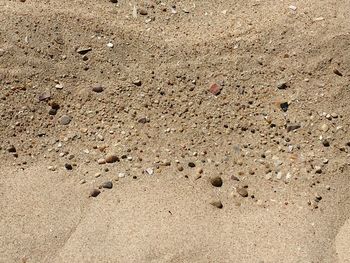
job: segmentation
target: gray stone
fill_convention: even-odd
[[[68,125],[71,121],[72,119],[73,118],[67,115],[63,115],[60,120],[60,124],[63,125]]]

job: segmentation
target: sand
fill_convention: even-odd
[[[0,1],[0,262],[230,262],[350,262],[350,168],[350,121],[349,116],[350,84],[350,6],[347,1],[195,1],[185,0],[177,3],[166,1],[80,1],[76,0],[50,1],[37,0],[15,1]],[[221,187],[214,187],[209,180],[217,175],[224,181]],[[105,181],[112,182],[113,189],[100,188]],[[98,189],[102,192],[96,197],[89,196],[92,189]],[[117,157],[113,163],[105,163],[111,153]],[[212,206],[213,201],[222,202],[222,209]],[[237,189],[245,189],[248,195],[243,197]],[[96,92],[95,85],[104,87]]]

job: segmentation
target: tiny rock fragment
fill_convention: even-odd
[[[212,94],[216,96],[220,94],[221,90],[220,86],[217,84],[215,83],[211,85],[209,90]]]
[[[108,44],[107,42],[107,47],[109,48],[113,48],[114,46],[114,44],[109,42]]]
[[[287,87],[287,82],[285,80],[281,80],[277,82],[276,85],[277,88],[283,90],[281,89],[286,89]]]
[[[102,158],[100,159],[98,159],[97,162],[99,164],[105,164],[106,163],[106,159]]]
[[[58,110],[60,107],[61,106],[57,103],[53,101],[48,104],[50,105],[52,109]]]
[[[232,174],[231,179],[235,181],[240,181],[239,178],[234,175],[233,176]]]
[[[211,205],[217,208],[222,209],[223,207],[223,206],[222,202],[218,200],[219,201],[214,201],[210,202]]]
[[[322,173],[322,169],[321,166],[316,166],[314,167],[315,169],[315,173],[320,174]]]
[[[321,125],[321,129],[323,132],[327,132],[329,129],[328,125],[327,124],[323,124]]]
[[[97,92],[95,93],[99,93],[103,92],[104,89],[103,89],[102,85],[98,84],[96,84],[92,87],[92,91]]]
[[[7,150],[9,151],[7,152],[14,153],[16,152],[16,148],[12,145],[10,146],[9,146]]]
[[[314,198],[315,202],[320,202],[322,200],[322,196],[321,196],[318,194],[315,195],[315,200]]]
[[[63,125],[67,125],[71,122],[72,118],[71,117],[67,115],[63,115],[60,120],[60,124]]]
[[[243,197],[248,197],[248,191],[244,188],[237,188],[237,193]]]
[[[101,192],[101,191],[97,189],[94,189],[90,191],[89,197],[97,197]]]
[[[148,15],[148,11],[146,9],[140,8],[138,11],[138,12],[140,15],[144,15],[144,16]]]
[[[335,74],[339,76],[343,76],[343,75],[338,69],[334,69],[333,72]]]
[[[107,181],[101,184],[101,186],[102,188],[111,189],[113,188],[113,184],[112,181]]]
[[[298,124],[289,124],[291,125],[287,125],[287,132],[290,132],[298,129],[302,126]]]
[[[64,88],[64,85],[60,83],[58,84],[56,84],[55,87],[56,89],[60,89],[59,90]]]
[[[84,55],[93,50],[92,49],[91,47],[84,48],[86,47],[81,47],[83,48],[78,48],[77,51],[77,53],[82,54],[80,55]]]
[[[107,164],[108,163],[114,163],[118,161],[119,161],[119,157],[113,154],[112,155],[108,155],[105,159]]]
[[[221,187],[223,184],[222,178],[218,176],[217,176],[213,178],[212,177],[210,181],[213,186],[216,187]]]
[[[57,114],[57,110],[52,108],[49,110],[49,115],[56,115]]]
[[[141,118],[137,121],[142,124],[145,124],[151,121],[146,117],[142,117],[144,118]]]
[[[293,5],[289,5],[289,9],[293,11],[296,11],[297,9],[297,7]]]
[[[141,80],[137,79],[132,82],[132,83],[137,86],[141,86],[142,84]]]
[[[46,101],[52,98],[51,97],[51,96],[49,92],[45,92],[47,93],[44,93],[40,95],[39,95],[38,99],[40,100],[38,101]]]
[[[289,106],[288,102],[284,102],[280,104],[281,109],[283,110],[281,111],[287,112]]]
[[[145,172],[149,175],[153,175],[154,172],[152,168],[148,168],[144,170],[146,171]]]
[[[111,3],[118,3],[118,0],[110,0]]]
[[[326,139],[322,140],[322,142],[323,146],[328,147],[330,146],[330,144],[328,140]]]
[[[73,168],[71,164],[67,163],[66,162],[65,167],[67,170],[72,170]]]
[[[194,168],[196,166],[195,163],[191,162],[189,162],[188,165],[190,168]]]

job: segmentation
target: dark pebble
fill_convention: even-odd
[[[102,183],[101,187],[104,188],[108,189],[112,189],[113,187],[113,183],[111,181],[107,181],[103,183]]]
[[[100,84],[97,84],[92,87],[92,91],[97,92],[95,93],[99,93],[103,92],[104,89],[103,88]]]
[[[115,155],[111,155],[107,156],[105,160],[106,160],[107,163],[114,163],[118,161],[119,161],[119,157]]]
[[[233,175],[231,177],[232,180],[236,181],[240,181],[239,178]]]
[[[52,108],[49,110],[49,115],[56,115],[57,114],[57,110]]]
[[[12,145],[8,148],[8,152],[13,153],[17,152],[16,151],[16,148]]]
[[[276,86],[277,86],[278,89],[286,89],[287,87],[287,82],[283,80],[279,80],[281,81],[278,81]]]
[[[65,167],[67,170],[72,170],[73,168],[71,164],[67,163],[66,162]]]
[[[288,102],[284,102],[280,104],[281,109],[285,112],[287,112],[289,106]]]
[[[322,141],[322,143],[325,147],[329,147],[330,145],[329,141],[325,139]]]
[[[237,193],[243,197],[248,197],[248,191],[244,188],[237,188]]]
[[[142,15],[148,15],[148,13],[146,9],[141,9],[143,8],[139,9],[139,14]]]
[[[222,209],[223,207],[223,205],[221,201],[212,201],[210,204],[213,206],[218,207],[216,208]]]
[[[93,191],[92,189],[89,196],[92,197],[97,197],[101,192],[101,191],[97,189],[93,189]]]
[[[210,180],[212,185],[215,187],[221,187],[223,184],[222,178],[218,176],[216,177],[215,177]]]
[[[145,117],[143,118],[141,118],[137,121],[140,123],[145,124],[151,121],[147,118]]]
[[[189,162],[188,165],[189,167],[194,168],[196,166],[195,163],[191,162]]]
[[[52,109],[58,110],[60,108],[59,104],[55,102],[51,102],[50,105]]]
[[[293,125],[288,125],[287,128],[287,132],[290,132],[298,129],[302,126],[298,124],[291,124]]]
[[[333,72],[335,74],[339,76],[343,76],[343,75],[338,69],[334,69]]]
[[[135,80],[134,79],[133,84],[137,86],[141,86],[142,84],[141,80]]]

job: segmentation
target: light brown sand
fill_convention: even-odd
[[[39,166],[22,171],[6,168],[1,171],[1,225],[0,232],[1,262],[20,262],[21,258],[29,262],[259,262],[336,262],[338,254],[341,263],[348,259],[349,231],[348,223],[343,227],[335,245],[335,235],[338,229],[336,221],[331,217],[310,214],[308,208],[263,208],[256,205],[252,206],[243,202],[240,208],[228,200],[223,200],[224,208],[220,210],[207,205],[209,195],[202,182],[199,186],[169,175],[164,178],[149,177],[135,181],[116,182],[115,189],[103,192],[98,199],[90,199],[82,193],[85,186],[76,185],[70,177],[60,172],[51,173]],[[334,212],[338,213],[336,209],[328,208],[325,213]]]
[[[121,1],[114,5],[108,0],[89,1],[73,0],[0,0],[0,263],[141,262],[303,262],[349,262],[350,162],[350,103],[350,6],[348,0],[279,1],[275,0],[161,1]],[[107,180],[114,181],[113,189],[104,189],[98,197],[89,199],[89,192]],[[122,159],[114,164],[97,164],[111,152]],[[224,182],[222,187],[213,187],[208,180],[214,176],[221,176]],[[223,91],[215,96],[209,92],[209,88],[214,81]],[[288,88],[281,90],[276,87],[276,81],[286,80]],[[97,82],[105,88],[101,93],[92,92],[92,88]],[[244,198],[237,191],[237,187],[245,187],[250,194]],[[77,48],[92,47],[85,56],[77,53]],[[73,118],[68,125],[60,124],[64,114]],[[224,208],[218,209],[210,204],[214,200],[221,200]],[[134,5],[147,11],[133,17]],[[289,102],[288,112],[281,111],[281,102]],[[60,106],[55,115],[49,114],[55,102]],[[49,93],[52,99],[39,101],[40,95]],[[143,173],[149,166],[154,170],[153,176]],[[65,162],[74,165],[71,172],[64,168]],[[129,173],[127,177],[117,180],[119,172]],[[291,124],[299,124],[293,132],[286,128]],[[16,153],[9,151],[11,145],[15,145]],[[189,162],[195,162],[196,168],[188,167]],[[241,181],[231,180],[232,174]],[[176,15],[171,8],[176,4]],[[330,146],[324,146],[324,137]],[[199,179],[199,169],[204,170]],[[106,45],[113,42],[113,49]]]

